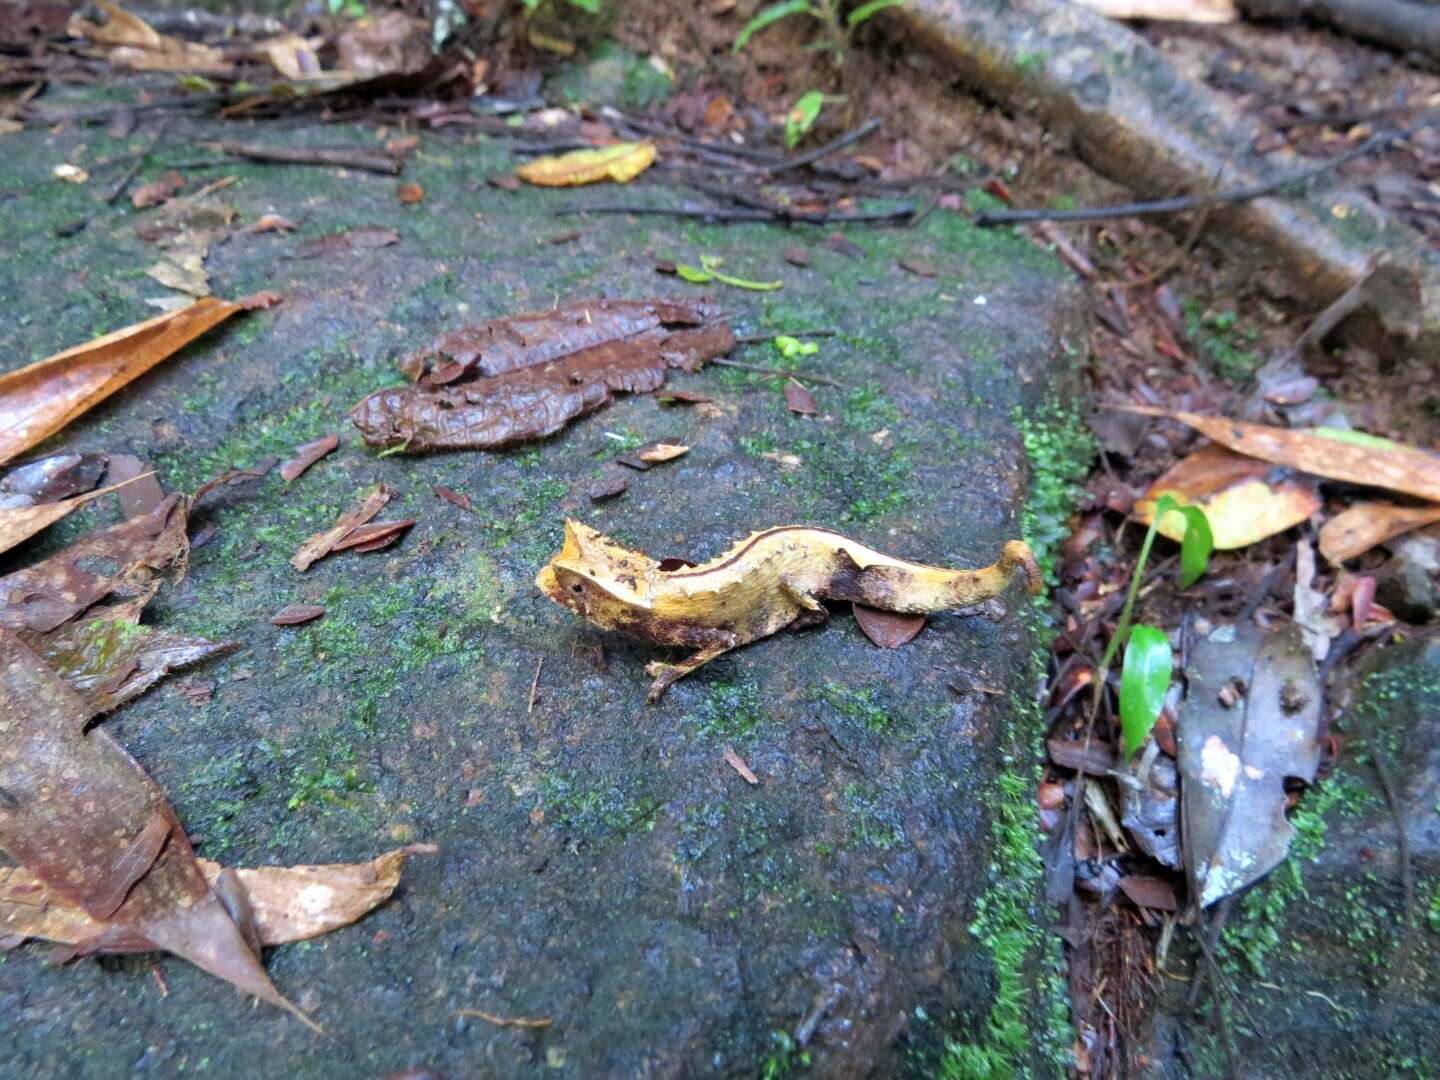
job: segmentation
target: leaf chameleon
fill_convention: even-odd
[[[1042,589],[1041,573],[1027,544],[1017,540],[1006,543],[996,564],[975,570],[940,568],[893,558],[833,531],[805,526],[780,526],[752,534],[706,564],[673,568],[643,553],[628,549],[579,522],[567,519],[563,547],[540,572],[535,583],[548,597],[598,626],[663,645],[693,649],[693,655],[677,663],[654,661],[645,670],[654,679],[647,698],[653,703],[676,681],[730,650],[791,627],[815,625],[829,618],[824,600],[851,601],[894,612],[925,613],[961,609],[993,598],[1005,589],[1017,570],[1023,570],[1032,594]]]

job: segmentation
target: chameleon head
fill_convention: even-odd
[[[624,548],[578,521],[566,520],[563,547],[537,575],[536,584],[549,598],[599,626],[611,629],[621,628],[635,621],[648,606],[649,581],[647,575],[657,564],[647,556]]]

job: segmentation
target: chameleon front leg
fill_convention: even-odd
[[[821,625],[828,621],[829,611],[805,586],[788,577],[782,577],[780,583],[783,592],[800,610],[795,620],[790,625],[792,629],[801,629]]]
[[[696,653],[678,663],[655,661],[646,666],[645,673],[654,679],[647,695],[647,702],[652,704],[658,701],[668,688],[675,682],[731,649],[737,644],[736,635],[726,631],[714,630],[695,634],[691,642],[704,641]]]

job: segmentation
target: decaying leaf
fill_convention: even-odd
[[[353,923],[389,899],[397,887],[408,855],[435,851],[431,844],[395,849],[365,863],[248,868],[233,870],[253,915],[259,945],[267,947],[310,939]],[[66,945],[78,945],[97,936],[105,927],[82,908],[59,897],[34,874],[21,867],[0,867],[0,933],[23,939],[38,938]],[[224,869],[212,860],[196,859],[205,880],[215,889]]]
[[[382,484],[369,493],[356,507],[342,514],[334,526],[313,535],[302,543],[290,562],[297,570],[304,572],[316,561],[332,552],[337,545],[359,526],[369,521],[387,504],[394,494],[393,490]]]
[[[1143,524],[1150,524],[1157,499],[1168,494],[1182,506],[1196,505],[1206,513],[1217,550],[1242,548],[1302,523],[1323,506],[1314,479],[1296,476],[1258,459],[1213,444],[1187,456],[1155,481],[1133,510],[1134,517]],[[1185,519],[1178,513],[1165,514],[1156,531],[1179,543],[1185,534]]]
[[[99,607],[85,617],[64,624],[45,633],[20,633],[22,640],[81,697],[94,715],[108,712],[137,697],[174,671],[239,648],[236,642],[212,642],[203,638],[176,634],[139,624],[140,614],[155,591],[153,587],[137,597],[116,604]]]
[[[183,575],[188,553],[186,501],[174,493],[151,513],[90,534],[48,559],[0,578],[0,625],[13,631],[47,632],[87,610],[102,599],[116,593],[131,597],[143,593],[160,574],[170,570]]]
[[[814,416],[819,414],[819,410],[813,395],[808,389],[794,379],[790,379],[785,383],[784,392],[787,407],[791,412],[804,416]]]
[[[1293,595],[1293,621],[1303,634],[1306,643],[1317,661],[1324,660],[1328,654],[1331,642],[1344,628],[1344,620],[1330,612],[1326,596],[1323,592],[1312,587],[1316,574],[1316,564],[1313,546],[1308,539],[1303,539],[1296,544],[1295,581]]]
[[[377,391],[351,410],[351,418],[367,443],[411,452],[465,448],[492,449],[549,436],[574,419],[607,406],[617,392],[650,392],[663,385],[669,368],[693,370],[734,347],[734,337],[725,322],[705,322],[715,314],[708,306],[658,301],[596,301],[498,320],[445,335],[401,364],[418,385]]]
[[[1125,406],[1122,411],[1177,420],[1236,452],[1311,474],[1358,485],[1383,488],[1440,503],[1440,456],[1386,439],[1352,431],[1332,428],[1290,429],[1141,406]]]
[[[865,636],[881,648],[891,649],[898,648],[912,640],[924,627],[927,620],[927,615],[892,612],[855,602],[852,607],[855,618]]]
[[[339,440],[337,435],[330,434],[297,447],[292,458],[280,466],[280,475],[286,483],[293,482],[313,465],[338,447]]]
[[[146,209],[165,202],[178,193],[185,183],[184,177],[177,171],[172,169],[163,174],[158,178],[140,186],[131,194],[131,204],[137,209]]]
[[[311,43],[295,33],[285,33],[258,43],[256,53],[267,60],[283,78],[295,81],[318,78],[326,75]]]
[[[354,77],[368,79],[388,74],[421,71],[431,58],[429,21],[398,11],[390,10],[369,15],[349,23],[336,40],[339,66]]]
[[[326,235],[302,242],[296,249],[296,258],[311,258],[357,250],[372,250],[399,243],[399,235],[392,229],[377,227],[363,227]]]
[[[0,792],[0,848],[33,874],[57,898],[75,906],[99,924],[98,930],[71,946],[70,956],[163,949],[312,1024],[277,991],[201,871],[188,841],[163,794],[121,747],[100,730],[85,731],[92,714],[83,701],[14,634],[0,629]]]
[[[160,34],[147,23],[109,0],[92,0],[107,18],[103,24],[90,23],[78,10],[70,19],[67,30],[71,36],[85,38],[110,48],[109,57],[113,63],[136,70],[194,72],[216,74],[228,73],[232,68],[220,50],[207,45]]]
[[[1319,534],[1319,550],[1328,562],[1337,565],[1360,555],[1378,545],[1419,528],[1440,521],[1440,506],[1403,506],[1388,502],[1369,501],[1357,503],[1326,521]]]
[[[122,511],[127,519],[150,513],[164,501],[166,495],[152,467],[134,455],[126,454],[110,455],[108,478],[118,493]]]
[[[398,541],[405,532],[415,524],[415,519],[406,519],[398,521],[375,522],[359,525],[331,548],[335,552],[352,549],[359,553],[375,551],[389,546]]]
[[[1250,624],[1223,627],[1191,645],[1187,666],[1188,690],[1178,729],[1185,862],[1193,899],[1203,908],[1261,878],[1284,859],[1294,832],[1285,815],[1287,801],[1284,783],[1287,776],[1313,782],[1319,762],[1318,728],[1324,700],[1312,657],[1297,627],[1290,626],[1267,635]],[[1249,689],[1244,698],[1227,707],[1220,692],[1238,678]]]
[[[52,501],[34,501],[33,497],[7,493],[0,487],[0,552],[6,551],[65,517],[78,508],[99,497],[123,488],[129,481],[123,480],[117,484],[70,498],[63,498]],[[55,455],[55,458],[80,459],[81,455]],[[105,458],[97,456],[103,470]]]
[[[531,184],[554,187],[577,186],[605,180],[626,183],[647,169],[655,160],[656,147],[649,143],[619,143],[602,147],[578,150],[555,156],[538,158],[516,169],[516,175]]]
[[[755,773],[733,748],[727,745],[723,750],[722,755],[727,764],[748,784],[755,786],[759,784],[759,780]]]
[[[208,297],[175,311],[114,332],[9,373],[0,377],[0,463],[9,461],[57,431],[78,416],[241,309],[236,305]]]
[[[652,442],[642,446],[635,451],[621,456],[615,460],[621,464],[638,471],[646,471],[654,465],[662,464],[681,457],[689,451],[688,446],[663,442]]]

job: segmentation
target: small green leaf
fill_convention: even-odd
[[[1152,520],[1152,531],[1168,513],[1177,513],[1185,520],[1186,526],[1182,541],[1180,587],[1185,590],[1195,583],[1205,572],[1214,547],[1213,534],[1205,514],[1199,507],[1179,505],[1172,496],[1163,495],[1157,500]]]
[[[676,274],[684,280],[691,283],[702,284],[708,283],[714,280],[714,276],[710,271],[686,264],[676,264]]]
[[[704,273],[708,273],[714,280],[735,287],[755,291],[769,291],[781,288],[784,283],[780,281],[761,282],[740,278],[720,272],[719,268],[723,263],[723,259],[717,256],[702,255],[701,262]],[[681,267],[677,267],[677,272],[687,280],[694,280],[683,273]]]
[[[591,14],[599,14],[601,7],[601,0],[567,0],[571,5]]]
[[[1145,742],[1159,715],[1171,680],[1173,661],[1171,646],[1163,631],[1156,627],[1141,624],[1133,627],[1125,650],[1120,689],[1120,718],[1126,758],[1130,756]]]
[[[764,9],[749,21],[736,37],[732,51],[737,54],[745,48],[749,41],[757,32],[782,19],[795,14],[816,14],[811,8],[808,0],[783,0]]]
[[[785,140],[787,147],[793,149],[814,125],[822,110],[825,98],[821,91],[813,90],[801,96],[787,113],[785,125]]]
[[[846,19],[846,26],[852,28],[860,25],[879,12],[887,8],[901,6],[906,0],[869,0],[850,12]]]

